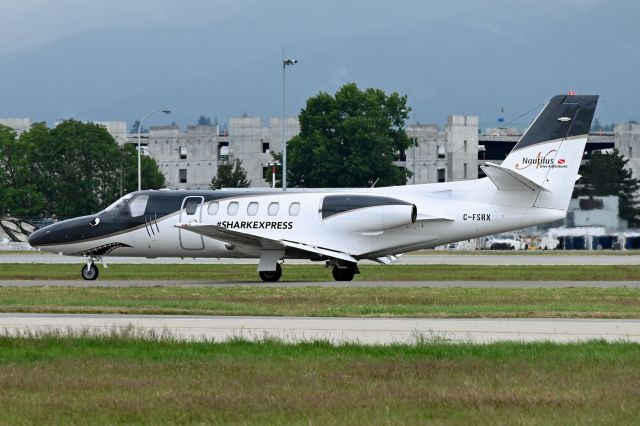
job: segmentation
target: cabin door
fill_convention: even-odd
[[[201,223],[202,217],[202,205],[205,198],[201,196],[190,196],[184,198],[180,212],[179,222],[181,223],[194,222]],[[204,249],[204,241],[202,236],[191,231],[180,228],[179,233],[180,247],[185,250],[200,250]]]

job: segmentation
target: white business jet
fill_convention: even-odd
[[[81,272],[84,279],[93,280],[99,276],[95,261],[103,262],[109,256],[223,258],[257,258],[259,276],[265,281],[278,281],[282,274],[281,263],[290,258],[324,261],[331,268],[336,281],[350,281],[358,271],[358,261],[366,259],[389,265],[402,253],[554,221],[565,217],[599,96],[570,94],[554,96],[547,104],[502,164],[488,163],[482,167],[487,177],[475,180],[376,188],[335,190],[313,189],[283,192],[246,190],[191,191],[148,190],[129,193],[98,214],[66,220],[38,230],[29,239],[30,245],[48,251],[87,258]]]

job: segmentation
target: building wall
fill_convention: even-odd
[[[2,125],[13,129],[19,135],[25,131],[29,130],[33,124],[33,121],[29,118],[0,118],[0,125]]]
[[[167,181],[167,187],[173,189],[208,189],[217,170],[218,148],[218,127],[213,125],[196,125],[188,126],[185,132],[181,132],[178,126],[152,126],[147,136],[147,153],[154,158],[158,164]],[[181,181],[181,170],[186,170],[186,178],[186,182]]]
[[[587,227],[588,226],[599,226],[604,227],[609,231],[615,231],[626,228],[626,224],[624,220],[619,219],[619,202],[618,196],[594,197],[590,201],[589,197],[582,196],[571,200],[568,210],[572,219],[571,226]]]
[[[623,157],[629,160],[627,167],[632,171],[634,178],[640,178],[640,124],[623,123],[614,125],[614,140],[615,146]]]
[[[406,160],[403,165],[414,174],[409,178],[407,183],[415,184],[424,183],[434,183],[439,181],[438,170],[441,170],[440,177],[446,179],[446,141],[444,137],[444,133],[439,131],[438,125],[429,124],[425,125],[415,124],[407,126],[407,134],[415,142],[409,148],[406,153]]]
[[[447,181],[455,181],[473,179],[477,179],[478,175],[478,116],[456,115],[448,116],[448,123],[446,129],[446,141]]]
[[[229,119],[229,153],[230,159],[240,159],[250,181],[252,187],[267,187],[271,185],[263,179],[264,169],[268,167],[268,163],[273,162],[272,153],[282,152],[282,118],[270,118],[268,127],[264,127],[262,117],[242,117]],[[286,117],[285,126],[285,136],[288,140],[299,133],[300,129],[297,117]],[[277,172],[281,172],[280,166]]]
[[[99,125],[105,128],[110,135],[114,138],[119,146],[127,142],[127,125],[126,121],[95,121],[94,124]]]

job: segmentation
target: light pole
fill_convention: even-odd
[[[281,163],[277,161],[273,162],[265,163],[263,163],[263,166],[271,166],[272,170],[272,188],[274,188],[275,190],[276,184],[276,178],[277,166],[281,165]]]
[[[286,96],[285,71],[287,66],[292,66],[299,61],[296,59],[285,59],[284,54],[284,48],[282,62],[283,66],[282,70],[283,88],[283,115],[282,119],[283,121],[282,125],[283,129],[282,138],[283,151],[282,166],[282,187],[283,191],[287,191],[287,170],[286,166],[287,162],[287,149],[285,137],[286,125]]]
[[[158,110],[147,113],[142,119],[139,123],[137,136],[138,142],[137,147],[138,151],[137,155],[138,171],[138,191],[142,190],[141,189],[141,130],[144,120],[153,114],[161,112],[165,114],[170,114],[172,111],[164,109],[166,110]]]

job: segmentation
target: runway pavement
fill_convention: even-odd
[[[621,341],[640,342],[640,320],[542,319],[406,319],[350,318],[270,317],[211,317],[189,316],[90,315],[18,314],[0,314],[0,333],[7,335],[28,332],[58,331],[64,333],[84,331],[97,334],[108,333],[129,327],[146,332],[168,333],[177,338],[188,340],[209,340],[222,341],[236,337],[258,340],[270,337],[292,342],[308,341],[322,339],[336,344],[345,343],[382,344],[402,343],[409,344],[422,340],[483,343],[503,341],[549,341],[565,343],[596,339],[611,341]]]
[[[445,254],[441,253],[409,255],[400,256],[397,264],[440,264],[463,265],[636,265],[640,264],[640,255],[619,253],[613,254],[568,254],[536,252],[529,254],[494,254],[487,252],[480,254]],[[257,259],[177,258],[156,258],[152,259],[128,257],[106,257],[104,261],[108,264],[128,263],[137,264],[257,264]],[[57,263],[80,264],[84,263],[84,258],[46,254],[4,254],[0,253],[0,263]],[[287,259],[285,264],[318,264],[318,262],[312,262],[305,260]],[[365,261],[362,263],[374,263]]]
[[[604,288],[618,288],[622,287],[635,288],[640,288],[640,282],[636,281],[364,281],[356,280],[349,282],[290,282],[284,281],[272,283],[258,281],[254,282],[233,282],[198,280],[173,281],[169,280],[129,280],[121,281],[102,279],[90,282],[79,280],[0,280],[0,287],[166,287],[170,286],[191,287],[261,287],[282,288],[321,287],[367,287],[374,288],[378,287],[393,288],[451,288],[455,287],[466,288],[581,288],[589,287]]]

